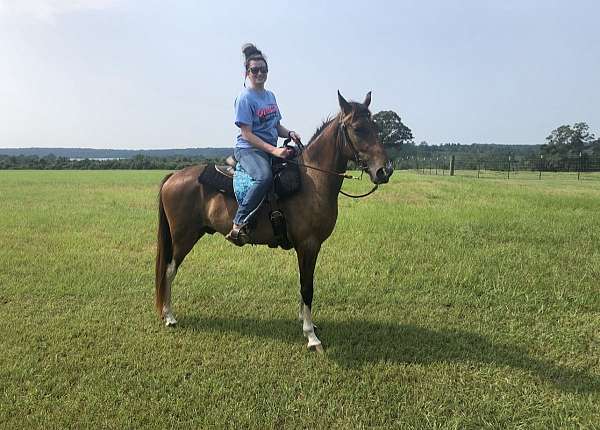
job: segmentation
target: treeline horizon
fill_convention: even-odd
[[[184,157],[180,156],[164,157],[147,156],[139,154],[131,158],[107,159],[97,159],[91,158],[77,159],[73,159],[66,157],[58,157],[51,154],[44,156],[30,155],[8,156],[0,155],[0,170],[110,170],[178,170],[191,165],[211,163],[220,164],[224,162],[225,157],[212,158],[198,157]]]
[[[410,165],[409,160],[417,158],[435,160],[447,159],[452,156],[458,156],[472,165],[480,165],[481,160],[501,163],[508,159],[516,162],[528,160],[530,165],[534,164],[532,160],[537,159],[549,166],[558,166],[563,161],[577,158],[581,161],[600,159],[600,138],[596,138],[587,123],[579,122],[572,125],[562,125],[553,130],[545,139],[546,144],[519,144],[443,143],[436,145],[431,145],[424,141],[416,145],[411,129],[403,123],[399,115],[391,110],[377,112],[373,117],[379,140],[388,151],[388,156],[399,165]],[[173,170],[200,163],[223,163],[233,152],[233,148],[191,148],[181,149],[135,150],[72,148],[0,148],[0,169],[75,169],[79,170],[96,169],[160,169]]]
[[[232,153],[232,149],[225,149],[223,156],[212,157],[198,156],[155,156],[139,154],[129,158],[102,159],[90,158],[76,159],[64,156],[57,156],[52,153],[44,156],[34,155],[0,155],[0,169],[68,170],[177,170],[195,164],[206,164],[210,163],[223,164],[226,157]],[[386,148],[391,160],[398,161],[414,158],[440,158],[455,156],[471,159],[503,160],[510,156],[513,160],[530,159],[542,156],[542,145],[463,144],[451,143],[436,145],[406,143],[398,147],[390,147]]]

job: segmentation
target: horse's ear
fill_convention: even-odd
[[[347,115],[351,113],[352,111],[352,107],[344,98],[340,93],[338,89],[338,99],[340,107],[343,113]]]
[[[367,94],[363,103],[367,108],[369,107],[371,100],[371,92],[370,90]]]

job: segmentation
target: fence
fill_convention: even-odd
[[[563,177],[570,177],[578,180],[589,179],[600,179],[600,175],[590,174],[596,172],[600,172],[600,156],[591,156],[585,153],[575,157],[566,157],[561,159],[538,157],[514,157],[510,155],[505,157],[493,156],[473,156],[469,154],[438,156],[426,154],[401,157],[394,161],[394,168],[404,170],[415,170],[418,174],[441,175],[473,176],[479,178],[483,177],[533,179],[539,179],[556,177],[558,173]]]

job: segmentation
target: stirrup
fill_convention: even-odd
[[[249,236],[246,228],[246,224],[238,227],[233,226],[231,230],[225,237],[226,239],[237,246],[242,246],[249,242]]]

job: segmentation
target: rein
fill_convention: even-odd
[[[361,171],[361,177],[356,177],[349,174],[319,168],[314,166],[310,166],[293,160],[288,160],[286,161],[299,166],[316,170],[325,173],[341,177],[345,179],[351,179],[362,180],[362,175],[367,169],[367,165],[360,157],[359,153],[352,143],[347,133],[346,125],[341,119],[340,122],[339,127],[342,131],[343,144],[349,147],[354,157],[354,161]],[[373,188],[369,192],[359,195],[352,195],[347,193],[340,189],[340,193],[345,196],[352,198],[363,198],[375,192],[378,188],[378,184],[375,184]],[[301,153],[304,149],[304,145],[300,144],[298,147]],[[292,140],[288,138],[284,143],[284,147]]]
[[[344,195],[345,196],[352,198],[362,198],[367,196],[373,193],[374,192],[378,189],[378,185],[376,183],[373,188],[368,192],[364,194],[358,195],[353,195],[346,193],[342,190],[340,188],[340,193]]]

